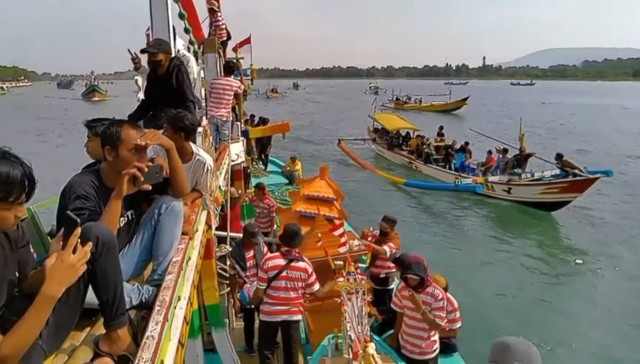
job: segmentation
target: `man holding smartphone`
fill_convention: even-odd
[[[80,218],[83,223],[96,221],[104,224],[117,236],[122,273],[125,282],[140,276],[148,265],[152,264],[151,274],[144,285],[124,283],[124,289],[127,308],[143,305],[151,305],[163,280],[182,232],[183,214],[183,203],[181,199],[189,193],[189,185],[185,170],[174,143],[159,131],[142,129],[135,123],[123,120],[115,120],[102,130],[101,141],[104,158],[99,167],[82,171],[71,178],[62,190],[58,207],[56,225],[60,230],[67,210]],[[170,176],[152,186],[144,181],[151,164],[148,160],[147,149],[153,144],[165,150]]]
[[[96,295],[99,299],[101,313],[104,319],[105,334],[97,336],[94,342],[95,352],[106,358],[96,359],[95,363],[112,362],[132,362],[136,349],[128,328],[129,321],[123,294],[122,277],[117,270],[120,265],[118,258],[116,237],[103,225],[98,223],[86,224],[73,232],[63,248],[62,233],[52,240],[48,256],[43,267],[38,267],[25,230],[19,221],[26,213],[26,204],[34,195],[37,183],[31,166],[7,148],[0,148],[0,333],[3,337],[0,341],[0,363],[43,363],[46,358],[59,349],[79,319],[89,287],[94,287]]]

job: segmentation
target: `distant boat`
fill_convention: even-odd
[[[8,87],[3,85],[0,85],[0,96],[3,95],[7,94],[8,92]]]
[[[62,89],[69,90],[73,89],[75,82],[75,80],[73,79],[62,79],[56,82],[57,89]]]
[[[444,82],[444,85],[457,86],[461,86],[466,85],[470,82],[468,81],[448,81]]]
[[[534,86],[536,83],[532,80],[528,82],[517,82],[511,81],[510,84],[512,86]]]
[[[108,99],[108,91],[104,89],[96,83],[89,83],[85,89],[81,94],[81,99],[88,101],[100,101]]]

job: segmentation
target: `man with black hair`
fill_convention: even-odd
[[[96,358],[95,363],[112,362],[133,362],[132,356],[136,349],[128,328],[128,318],[123,295],[122,276],[118,271],[119,265],[115,236],[104,226],[98,223],[89,223],[75,230],[63,248],[62,233],[53,239],[43,267],[38,267],[26,232],[20,221],[26,213],[26,205],[34,195],[37,183],[31,166],[7,148],[1,147],[0,152],[0,335],[0,363],[43,363],[48,356],[58,350],[79,319],[89,287],[93,286],[100,303],[100,308],[106,332],[94,339],[94,348],[98,355],[106,358]]]
[[[217,77],[212,79],[209,86],[207,115],[213,139],[213,143],[216,148],[222,143],[227,143],[230,139],[233,119],[232,112],[232,108],[235,102],[240,104],[244,87],[244,78],[241,71],[240,81],[233,78],[235,72],[242,69],[240,61],[235,62],[228,59],[223,66],[223,77]]]
[[[199,101],[191,83],[189,72],[180,57],[172,56],[172,50],[169,42],[160,38],[155,38],[146,47],[140,50],[140,54],[147,54],[147,63],[149,70],[147,77],[143,99],[132,113],[128,115],[128,120],[136,122],[143,121],[143,126],[148,129],[162,130],[163,125],[160,115],[163,110],[170,109],[182,109],[196,116]]]
[[[279,252],[266,255],[263,260],[258,272],[257,285],[251,299],[254,305],[260,304],[260,318],[258,337],[258,353],[261,364],[276,363],[277,337],[281,332],[283,345],[283,364],[297,364],[302,346],[300,328],[300,324],[303,314],[303,304],[304,294],[312,294],[319,298],[327,296],[335,286],[336,281],[330,281],[321,288],[312,265],[299,249],[303,241],[302,229],[299,224],[289,223],[284,225],[278,240],[283,246]]]
[[[122,273],[125,281],[140,276],[149,264],[153,263],[151,274],[145,286],[124,283],[127,308],[143,304],[150,304],[163,280],[182,232],[183,210],[182,198],[189,193],[189,182],[174,143],[157,130],[144,130],[134,123],[123,120],[115,120],[104,128],[100,136],[104,159],[100,166],[80,172],[71,178],[62,190],[56,218],[58,230],[63,226],[63,220],[67,209],[79,217],[82,222],[101,222],[117,235]],[[170,174],[164,181],[153,186],[148,185],[136,186],[135,179],[142,182],[144,173],[151,164],[148,160],[147,149],[152,145],[158,145],[165,150]],[[153,201],[146,213],[144,209],[153,195]]]
[[[93,161],[82,168],[82,170],[88,169],[96,166],[100,164],[103,158],[102,150],[100,140],[100,134],[104,127],[114,120],[114,118],[95,118],[84,121],[84,125],[87,130],[86,140],[84,146],[87,154]]]

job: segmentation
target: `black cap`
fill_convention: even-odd
[[[249,241],[258,244],[263,241],[263,236],[257,224],[250,222],[252,223],[247,223],[243,228],[243,238],[245,241]]]
[[[381,220],[381,222],[385,223],[387,225],[392,228],[396,228],[395,227],[397,224],[397,220],[394,216],[388,215],[384,215]]]
[[[302,231],[300,225],[295,223],[289,223],[283,226],[282,232],[277,239],[286,247],[291,248],[296,248],[300,247],[302,243],[303,237]]]
[[[149,42],[147,46],[139,51],[141,54],[156,53],[161,53],[172,54],[171,46],[169,42],[160,38],[156,38]]]

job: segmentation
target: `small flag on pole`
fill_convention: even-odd
[[[145,32],[146,42],[147,45],[151,42],[152,38],[151,29],[152,28],[148,27]]]
[[[329,229],[332,234],[340,238],[340,242],[338,248],[339,252],[346,252],[348,249],[348,241],[346,233],[344,220],[331,220],[333,224]]]

